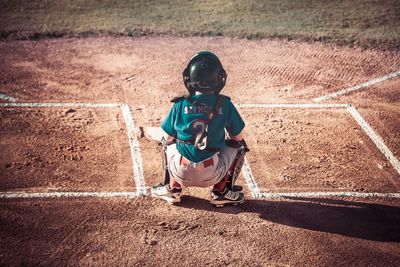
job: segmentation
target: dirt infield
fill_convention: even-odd
[[[386,159],[376,148],[368,137],[360,128],[348,112],[343,109],[330,110],[324,109],[275,109],[261,108],[254,110],[242,109],[245,120],[252,122],[246,130],[249,146],[255,148],[248,156],[250,164],[262,190],[272,192],[348,191],[371,192],[399,192],[398,173],[388,164]]]
[[[0,200],[0,265],[10,265],[189,265],[219,266],[224,265],[320,265],[395,266],[399,264],[400,201],[394,198],[320,198],[302,197],[271,199],[252,198],[243,175],[239,179],[250,199],[243,206],[214,209],[208,203],[208,189],[186,188],[181,206],[174,207],[148,197],[131,198],[75,198]],[[146,187],[161,181],[161,157],[157,143],[146,134],[144,128],[159,125],[171,105],[169,101],[172,97],[185,93],[181,73],[188,59],[195,51],[208,49],[218,53],[228,74],[228,82],[223,91],[237,104],[315,103],[312,99],[400,70],[400,53],[396,51],[365,50],[328,45],[264,40],[254,41],[214,37],[173,38],[169,37],[117,38],[102,37],[96,38],[1,42],[0,93],[15,98],[17,102],[43,103],[51,102],[125,103],[130,106],[136,124],[135,137],[139,144]],[[321,107],[304,109],[239,107],[246,123],[245,134],[250,146],[249,165],[262,192],[303,192],[398,193],[400,188],[400,175],[347,110]],[[14,108],[0,107],[0,191],[49,192],[107,192],[136,191],[126,124],[119,108]],[[398,159],[400,151],[400,133],[399,77],[322,103],[348,103],[353,104]]]
[[[396,266],[400,260],[398,252],[400,237],[400,217],[399,202],[390,204],[361,202],[352,200],[297,199],[277,201],[265,200],[249,200],[246,204],[236,208],[212,209],[205,200],[186,196],[184,206],[172,207],[147,199],[128,200],[64,199],[35,201],[33,206],[31,201],[1,201],[0,206],[1,231],[0,260],[3,265],[128,265],[132,266],[155,265],[175,266],[179,265],[212,266],[230,265],[237,266],[247,265],[264,266],[290,265],[327,266],[332,264],[366,266]]]
[[[124,191],[132,188],[134,184],[130,159],[129,146],[122,117],[118,109],[106,110],[96,110],[64,108],[56,110],[40,109],[5,110],[0,113],[1,142],[2,152],[0,156],[2,178],[0,184],[0,191],[19,191],[23,190],[34,191]]]

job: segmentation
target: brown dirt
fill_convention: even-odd
[[[320,265],[395,266],[399,264],[400,201],[392,199],[315,199],[299,198],[270,200],[250,199],[242,206],[214,209],[208,204],[208,190],[188,188],[184,192],[183,204],[175,207],[150,198],[128,199],[96,199],[0,200],[0,265],[7,265],[205,265],[216,266],[223,265]],[[219,55],[228,73],[228,83],[223,92],[230,95],[236,103],[289,103],[310,102],[314,98],[400,69],[400,53],[396,51],[363,50],[329,45],[264,40],[252,41],[224,38],[175,38],[169,37],[117,38],[96,38],[1,42],[0,47],[0,92],[15,97],[24,102],[121,102],[130,104],[138,127],[158,126],[171,105],[168,99],[185,92],[180,76],[188,58],[197,50],[210,49]],[[72,113],[65,109],[12,109],[0,108],[0,135],[0,191],[134,191],[131,161],[125,126],[119,109],[75,109]],[[242,109],[247,124],[246,135],[252,150],[248,157],[255,176],[263,191],[274,192],[356,191],[379,192],[398,192],[400,184],[399,176],[347,112],[342,110]],[[398,89],[397,79],[328,102],[353,103],[398,157],[400,151]],[[160,181],[162,174],[158,144],[138,130],[147,186]]]
[[[400,125],[399,121],[400,115],[400,95],[399,91],[400,85],[400,79],[397,78],[378,85],[372,86],[356,93],[340,97],[337,101],[353,103],[354,105],[358,107],[360,112],[371,125],[379,135],[381,135],[385,142],[397,158],[400,158]]]
[[[120,191],[130,189],[134,186],[128,138],[123,120],[119,110],[115,109],[90,110],[86,109],[18,109],[0,110],[0,144],[2,153],[0,155],[0,170],[2,174],[0,184],[0,191],[22,190],[31,191]]]
[[[173,266],[217,266],[226,265],[241,266],[245,265],[260,266],[315,266],[346,265],[369,266],[397,266],[400,260],[398,252],[400,239],[400,202],[385,203],[348,200],[316,199],[250,200],[244,206],[219,209],[212,209],[204,199],[187,196],[182,206],[169,206],[149,199],[125,200],[112,199],[106,200],[88,199],[84,200],[72,199],[62,199],[38,201],[0,201],[1,238],[0,249],[1,253],[0,260],[1,265],[99,265],[152,266],[156,265]]]
[[[245,131],[250,147],[255,148],[248,156],[249,163],[252,167],[254,175],[262,191],[282,192],[299,191],[311,192],[316,191],[350,191],[383,192],[396,192],[400,189],[398,174],[377,149],[369,138],[358,125],[349,112],[343,109],[338,109],[333,111],[324,109],[263,109],[242,110],[245,120],[250,122]]]

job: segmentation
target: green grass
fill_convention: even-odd
[[[400,0],[266,0],[262,1],[252,0],[236,0],[230,1],[216,0],[190,1],[172,0],[168,1],[122,0],[24,0],[14,1],[0,0],[0,35],[9,38],[31,38],[47,36],[82,35],[104,33],[122,35],[158,34],[193,35],[219,35],[249,38],[268,38],[273,37],[306,40],[318,40],[369,47],[400,48]]]

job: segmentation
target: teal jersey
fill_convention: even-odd
[[[187,141],[194,140],[197,134],[204,129],[207,121],[207,113],[215,107],[217,99],[217,95],[209,94],[204,94],[200,95],[195,95],[191,97],[191,101],[185,98],[178,101],[174,104],[164,121],[162,122],[161,127],[166,133],[180,140]],[[221,148],[225,147],[225,130],[232,136],[238,135],[243,129],[245,124],[237,110],[228,97],[221,95],[223,98],[222,108],[210,122],[208,125],[208,147],[215,148]],[[212,156],[215,153],[207,150],[200,150],[191,144],[177,142],[177,149],[184,157],[194,162],[199,162]]]

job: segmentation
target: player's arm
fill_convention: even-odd
[[[169,133],[164,132],[163,136],[164,140],[166,140],[168,142],[172,141],[176,138],[175,137],[168,134]]]
[[[163,131],[163,140],[167,142],[171,142],[175,140],[175,137],[177,133],[175,128],[174,126],[177,114],[178,105],[175,103],[164,120],[161,124],[161,128]]]
[[[231,140],[239,142],[243,140],[243,130],[245,126],[245,124],[243,120],[235,107],[232,103],[233,102],[229,102],[228,113],[227,112],[228,116],[226,127],[225,127],[228,134],[228,138]]]
[[[236,141],[242,141],[243,139],[243,132],[238,133],[240,134],[234,135],[234,136],[228,133],[229,140],[230,139]]]

